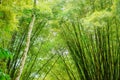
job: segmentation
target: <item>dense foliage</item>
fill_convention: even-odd
[[[20,80],[120,80],[120,0],[0,0],[0,80],[15,80],[18,75],[19,71],[22,70],[22,74],[20,76]],[[23,69],[20,69],[22,63],[25,56],[23,51],[26,51],[26,57],[24,66],[23,64]],[[29,46],[25,46],[30,37],[30,41]],[[32,30],[33,31],[29,32],[30,26],[33,26]],[[33,22],[33,16],[35,16],[35,20]],[[28,47],[28,51],[24,50]]]

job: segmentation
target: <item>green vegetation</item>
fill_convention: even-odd
[[[0,0],[0,80],[120,80],[120,22],[120,0]]]
[[[5,73],[7,69],[6,68],[6,61],[8,58],[12,58],[12,54],[7,50],[0,48],[0,80],[7,80],[5,79],[10,80],[10,76],[9,75]]]

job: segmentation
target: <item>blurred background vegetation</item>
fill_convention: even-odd
[[[32,19],[32,14],[34,13],[36,17],[33,28],[30,40],[30,46],[28,52],[27,57],[22,74],[19,80],[120,80],[120,0],[0,0],[0,80],[14,80],[17,75],[20,65],[22,61],[21,57],[23,56],[23,52],[25,47],[29,25]],[[36,1],[36,6],[34,6],[34,1]]]

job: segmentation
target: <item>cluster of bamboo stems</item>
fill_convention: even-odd
[[[106,21],[107,23],[108,24],[102,27],[94,27],[93,32],[89,33],[90,32],[86,31],[85,26],[82,25],[82,23],[75,21],[77,22],[69,21],[65,21],[62,26],[62,34],[67,45],[71,55],[75,63],[77,69],[78,75],[79,73],[79,78],[75,78],[81,80],[120,80],[120,38],[119,27],[117,23],[116,24],[115,26],[112,26],[112,22],[108,21]],[[70,75],[71,77],[71,79],[73,79],[75,74],[74,75]]]

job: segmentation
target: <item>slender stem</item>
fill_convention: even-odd
[[[30,23],[27,37],[26,46],[24,50],[23,55],[21,59],[22,60],[20,66],[20,68],[19,69],[16,77],[15,80],[20,80],[20,77],[22,73],[25,63],[27,56],[28,51],[30,43],[30,39],[32,31],[34,25],[35,19],[35,15],[33,15],[32,18],[31,23]]]

